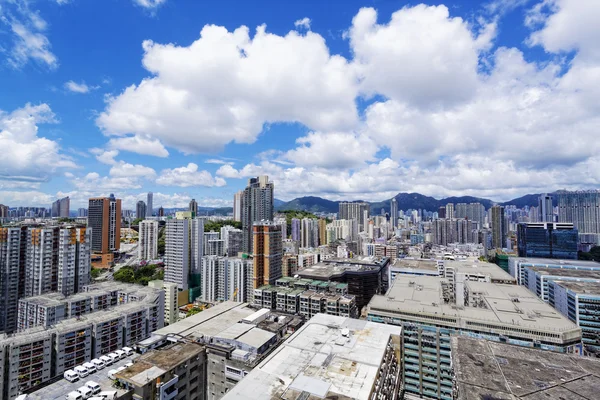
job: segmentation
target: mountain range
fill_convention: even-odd
[[[519,208],[526,206],[537,206],[540,194],[530,194],[502,203],[498,203],[488,199],[470,196],[450,197],[439,199],[417,193],[399,193],[395,196],[400,210],[419,209],[430,211],[436,211],[441,207],[449,203],[467,203],[480,202],[487,210],[495,204],[504,206],[513,205]],[[290,210],[297,211],[307,211],[315,213],[338,213],[340,201],[333,201],[318,197],[312,196],[295,198],[288,202],[281,202],[281,200],[276,200],[275,210],[280,211]],[[382,208],[386,212],[390,212],[390,204],[391,198],[380,202],[371,202],[371,213],[378,213]]]

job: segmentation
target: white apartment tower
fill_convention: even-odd
[[[179,216],[175,219],[167,220],[166,229],[165,254],[165,282],[171,282],[177,284],[180,290],[187,290],[189,286],[188,280],[191,274],[199,274],[203,252],[204,220],[199,218],[191,219],[191,212],[188,216],[184,215]]]
[[[80,292],[83,286],[90,284],[91,262],[91,228],[65,228],[59,230],[58,243],[58,260],[57,283],[57,290],[67,296]]]
[[[138,256],[140,260],[152,260],[158,258],[158,237],[159,223],[155,220],[145,220],[140,222],[139,229]]]
[[[398,206],[396,198],[395,197],[391,199],[390,208],[390,219],[392,227],[392,229],[395,229],[398,223]]]
[[[19,275],[21,270],[21,266],[24,262],[24,255],[21,251],[21,245],[26,237],[26,228],[14,227],[16,228],[0,228],[0,332],[11,332],[15,330],[17,325],[18,312],[19,284]]]

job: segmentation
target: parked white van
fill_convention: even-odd
[[[99,384],[93,381],[87,381],[85,385],[93,392],[91,393],[95,395],[98,394],[100,391],[101,393],[101,388]]]
[[[104,362],[99,359],[95,359],[91,360],[91,363],[95,365],[96,369],[99,370],[103,369],[105,366]]]
[[[63,375],[66,380],[70,382],[75,382],[79,380],[79,375],[72,370],[66,370]]]
[[[94,364],[90,362],[87,362],[81,365],[86,368],[88,370],[89,374],[95,373],[96,372],[96,368],[95,364]]]
[[[80,378],[83,378],[89,375],[89,371],[84,367],[82,366],[78,366],[74,368],[74,371],[78,374]]]
[[[113,363],[119,360],[120,359],[118,355],[117,354],[113,352],[114,353],[111,353],[107,354],[107,357],[111,358]]]
[[[115,373],[116,375],[118,371],[115,369],[111,369],[113,370],[108,371],[108,378],[111,379],[115,379]]]
[[[106,400],[113,400],[117,398],[117,391],[103,391],[99,393],[98,396],[101,397]]]
[[[76,391],[71,391],[73,392],[68,393],[65,397],[66,400],[83,400],[82,394]]]
[[[100,359],[104,364],[106,366],[108,366],[112,364],[113,363],[113,359],[112,358],[105,355],[103,356],[101,356]]]
[[[118,359],[122,359],[126,357],[126,353],[124,351],[120,350],[116,350],[114,353],[120,358]]]
[[[123,351],[129,356],[133,355],[133,353],[134,353],[132,348],[128,347],[123,347],[122,350]]]
[[[83,400],[87,400],[88,398],[92,396],[92,392],[87,386],[83,386],[75,390],[80,393],[81,393]]]

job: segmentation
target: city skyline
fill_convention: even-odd
[[[185,208],[192,197],[202,206],[231,206],[234,193],[244,188],[248,176],[269,175],[277,184],[277,198],[288,200],[310,194],[334,200],[382,201],[399,192],[418,192],[438,198],[461,194],[503,200],[556,189],[588,189],[598,185],[595,110],[588,98],[594,98],[594,69],[599,64],[595,25],[600,8],[563,0],[518,2],[469,2],[406,6],[378,3],[374,9],[359,1],[297,4],[286,8],[266,0],[261,7],[132,0],[105,5],[77,1],[28,2],[22,0],[6,3],[0,11],[2,62],[0,105],[0,142],[9,156],[0,161],[0,198],[3,205],[45,206],[68,195],[72,211],[84,206],[88,198],[116,193],[129,210],[151,190],[155,207]],[[188,97],[189,104],[167,96],[169,88]],[[219,67],[188,69],[195,62],[202,66],[213,59]],[[132,21],[140,28],[134,34],[127,29]],[[191,84],[181,85],[177,77],[184,75]],[[159,108],[153,100],[166,100]],[[109,34],[101,27],[114,26]]]

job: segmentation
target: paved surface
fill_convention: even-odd
[[[60,380],[35,392],[28,395],[28,399],[37,400],[64,400],[67,394],[85,385],[86,381],[93,381],[99,384],[103,391],[114,390],[118,390],[112,386],[113,382],[108,376],[108,371],[115,369],[125,364],[138,358],[140,355],[136,353],[132,355],[123,359],[76,382],[72,383],[63,378]],[[119,396],[126,392],[122,390],[119,390]]]

